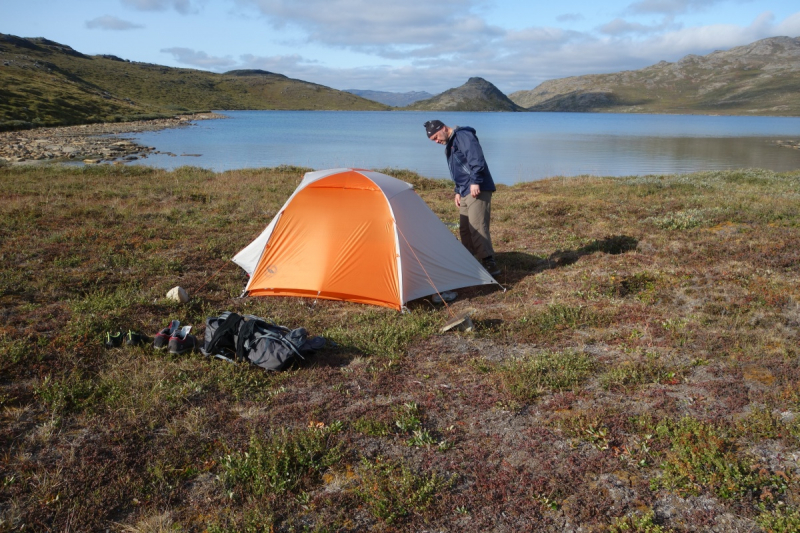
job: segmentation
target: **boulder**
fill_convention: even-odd
[[[168,291],[166,295],[167,298],[182,303],[188,303],[189,299],[188,293],[182,287],[176,286]]]

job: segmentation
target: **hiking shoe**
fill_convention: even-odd
[[[182,354],[194,350],[198,344],[195,336],[188,334],[192,326],[184,326],[179,330],[174,332],[172,336],[169,339],[168,343],[169,353],[176,354]]]
[[[180,326],[180,322],[177,320],[172,320],[168,326],[160,331],[155,337],[153,343],[154,348],[159,350],[163,350],[168,348],[169,341],[173,334],[177,331]]]
[[[482,259],[482,265],[492,277],[498,276],[502,271],[498,268],[493,256]]]
[[[138,346],[142,344],[150,343],[150,338],[143,334],[129,330],[125,337],[125,344],[131,346]]]
[[[104,344],[105,348],[112,348],[121,346],[123,341],[123,337],[122,332],[119,331],[115,332],[106,332],[105,335]]]

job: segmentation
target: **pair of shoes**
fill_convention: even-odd
[[[151,340],[146,335],[129,330],[124,336],[121,331],[111,332],[105,332],[104,346],[109,349],[112,348],[119,347],[123,344],[130,346],[138,346],[138,345],[147,343]]]
[[[183,326],[181,329],[179,320],[172,320],[169,325],[160,331],[155,337],[153,341],[154,348],[158,350],[167,350],[173,354],[181,354],[195,349],[197,345],[197,341],[195,335],[189,335],[189,331],[191,330],[191,326]]]
[[[489,256],[482,260],[482,265],[492,277],[498,276],[502,271],[498,268],[493,256]]]

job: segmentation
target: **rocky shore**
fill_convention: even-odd
[[[150,153],[160,153],[153,147],[144,146],[115,135],[190,126],[193,121],[220,118],[225,116],[214,113],[198,113],[167,118],[127,122],[90,124],[6,132],[0,132],[0,164],[29,164],[35,162],[81,161],[86,164],[95,164],[103,162],[121,162],[135,160],[145,157]]]
[[[800,150],[800,141],[792,140],[779,140],[774,142],[778,145],[789,148],[797,149]]]

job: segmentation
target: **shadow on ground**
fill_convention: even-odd
[[[511,288],[530,275],[540,273],[548,270],[567,266],[575,263],[585,256],[600,252],[615,255],[624,253],[636,249],[639,240],[625,235],[617,235],[594,241],[576,250],[556,251],[547,257],[541,257],[521,252],[513,252],[497,253],[496,258],[502,273],[495,278],[500,285],[486,285],[460,288],[456,291],[458,295],[455,302],[466,300]],[[435,305],[430,297],[418,299],[408,303],[408,308],[413,311],[423,308],[436,309],[442,309],[443,305]],[[488,324],[489,328],[497,324]]]
[[[600,252],[615,255],[627,252],[636,249],[638,242],[635,238],[623,235],[617,235],[594,241],[576,250],[556,251],[549,256],[544,258],[521,252],[497,253],[497,260],[503,271],[498,280],[502,283],[501,278],[510,284],[517,282],[531,274],[535,274],[548,270],[567,266],[575,263],[585,256]]]

